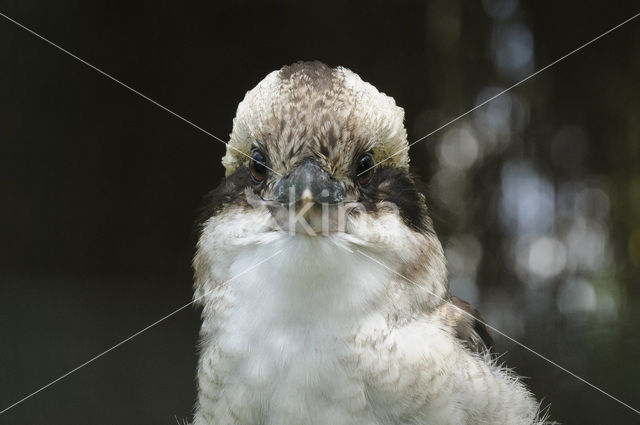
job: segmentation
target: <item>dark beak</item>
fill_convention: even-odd
[[[296,169],[286,176],[280,179],[274,189],[274,194],[275,200],[282,204],[288,204],[295,203],[304,198],[305,200],[323,204],[337,204],[344,201],[346,191],[343,185],[339,182],[335,180],[312,159],[305,159]]]

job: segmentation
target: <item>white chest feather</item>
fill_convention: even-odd
[[[390,319],[409,303],[389,272],[363,257],[335,245],[327,238],[284,237],[271,242],[222,251],[216,262],[231,265],[222,277],[234,276],[277,252],[282,252],[230,282],[219,286],[205,297],[205,317],[202,329],[203,348],[198,371],[199,397],[194,424],[288,425],[321,424],[534,424],[537,409],[527,392],[505,372],[468,353],[444,330],[424,316],[399,323]]]
[[[363,377],[356,374],[352,367],[353,343],[358,331],[380,318],[377,300],[385,290],[390,277],[375,268],[365,259],[318,238],[287,238],[279,243],[245,249],[234,260],[231,275],[282,249],[282,253],[225,287],[215,291],[215,316],[204,324],[203,335],[210,334],[211,344],[204,349],[201,365],[201,391],[209,395],[200,401],[202,410],[212,410],[216,420],[224,410],[234,411],[226,419],[229,423],[266,424],[374,423],[372,413],[368,410]],[[337,249],[343,254],[335,255]]]

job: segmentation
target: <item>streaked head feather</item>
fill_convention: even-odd
[[[344,67],[331,68],[319,62],[304,62],[285,67],[271,73],[247,94],[238,107],[227,151],[222,161],[228,177],[242,165],[247,165],[252,146],[259,146],[270,157],[270,167],[278,173],[287,174],[306,156],[313,156],[334,178],[339,179],[349,174],[354,156],[360,153],[372,152],[376,163],[395,155],[386,162],[389,166],[408,168],[407,137],[403,123],[405,111],[396,105],[394,99],[378,91],[374,86],[361,80],[359,76]]]

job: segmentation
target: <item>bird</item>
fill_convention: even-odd
[[[223,162],[226,177],[208,196],[198,228],[199,235],[194,258],[194,302],[202,309],[197,374],[198,395],[193,418],[193,425],[343,425],[489,425],[538,425],[546,422],[540,404],[513,371],[496,362],[491,335],[478,311],[449,292],[445,255],[434,226],[428,201],[409,165],[407,133],[404,124],[404,110],[390,98],[350,70],[316,61],[293,63],[269,74],[239,103]]]

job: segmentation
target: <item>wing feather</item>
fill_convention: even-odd
[[[438,312],[444,325],[448,326],[459,340],[472,351],[477,352],[492,351],[494,344],[491,334],[479,312],[467,302],[455,296],[451,296],[450,301],[442,305]]]

